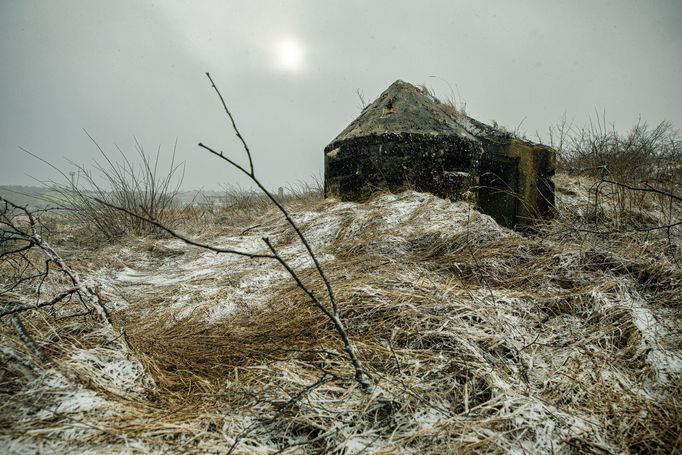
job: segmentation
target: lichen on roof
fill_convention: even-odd
[[[409,83],[397,80],[382,93],[374,102],[367,106],[357,118],[334,139],[330,145],[368,136],[397,135],[453,136],[474,140],[472,136],[460,125],[456,122],[452,113],[447,111],[447,107],[432,96]]]
[[[342,143],[362,138],[388,136],[426,136],[455,137],[461,139],[474,141],[482,139],[495,142],[507,142],[513,137],[510,133],[502,129],[491,126],[474,119],[459,111],[451,104],[441,102],[426,90],[401,80],[397,80],[392,84],[373,102],[364,108],[361,114],[330,143],[326,149],[333,149]]]

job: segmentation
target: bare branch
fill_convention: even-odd
[[[11,320],[13,326],[19,337],[22,341],[42,362],[47,363],[49,360],[40,350],[35,342],[28,332],[22,321],[18,314],[13,314]]]
[[[283,205],[274,197],[256,177],[227,157],[222,152],[218,152],[202,143],[197,144],[211,153],[227,162],[249,177],[268,198],[279,210],[284,216],[288,223],[294,230],[313,261],[317,271],[324,283],[331,303],[333,313],[338,316],[339,312],[332,286],[329,280],[321,266],[308,241]]]
[[[24,246],[14,250],[10,250],[0,253],[0,259],[6,256],[8,256],[14,254],[18,254],[24,251],[26,251],[30,249],[34,246],[34,243],[30,240],[23,239],[19,238],[15,238],[13,239],[7,239],[10,240],[14,240],[19,241],[23,240],[28,242],[28,244]]]
[[[27,229],[21,228],[8,219],[6,213],[4,223],[25,240],[38,247],[47,258],[47,263],[53,262],[70,281],[74,290],[63,291],[72,294],[76,292],[85,305],[89,304],[94,309],[96,314],[100,319],[105,320],[111,325],[113,325],[109,314],[107,310],[94,293],[90,289],[83,285],[77,273],[71,269],[61,257],[42,236],[40,232],[40,225],[32,213],[27,207],[19,206],[4,198],[0,197],[0,201],[4,203],[6,207],[9,207],[22,213],[26,216],[29,225]],[[45,271],[42,275],[44,281],[50,269],[46,267]]]
[[[244,235],[250,231],[259,227],[261,227],[261,224],[257,224],[243,230],[240,235]]]
[[[250,150],[237,128],[232,115],[226,105],[222,95],[208,72],[206,74],[212,86],[218,95],[231,121],[233,129],[241,141],[249,160],[250,166],[248,171],[244,168],[223,154],[199,142],[199,146],[225,161],[249,177],[277,208],[284,216],[289,225],[293,228],[314,264],[317,271],[324,283],[331,306],[331,310],[325,307],[315,295],[308,289],[304,287],[291,268],[277,253],[271,243],[265,237],[264,240],[272,252],[275,259],[282,264],[313,301],[333,323],[344,344],[344,349],[347,353],[356,372],[356,380],[362,385],[365,390],[371,390],[371,386],[355,348],[349,338],[346,330],[340,318],[340,314],[333,289],[329,280],[320,264],[307,239],[281,202],[277,200],[255,175],[251,154]]]
[[[339,315],[329,311],[319,300],[301,281],[295,272],[286,261],[281,258],[268,238],[263,237],[263,240],[272,252],[276,259],[289,273],[296,282],[299,287],[303,290],[320,310],[331,320],[344,345],[344,350],[347,353],[356,372],[355,379],[365,390],[371,390],[372,386],[369,381],[361,361],[354,346],[350,340],[348,333]]]
[[[218,253],[234,254],[240,256],[248,257],[253,259],[258,258],[277,259],[273,256],[268,254],[251,253],[244,251],[226,248],[221,248],[195,241],[184,236],[167,227],[161,223],[148,217],[144,217],[129,210],[106,202],[100,199],[95,198],[94,200],[101,204],[114,209],[119,210],[142,221],[149,223],[161,229],[176,238],[190,245]]]
[[[243,146],[247,154],[249,162],[249,166],[250,170],[249,175],[253,176],[254,172],[254,168],[251,154],[249,148],[238,129],[235,122],[233,117],[228,108],[221,93],[215,84],[211,77],[207,71],[206,76],[207,76],[220,99],[224,109],[228,116],[232,124],[232,127]]]
[[[4,316],[41,308],[54,305],[60,302],[66,298],[81,290],[74,287],[57,294],[53,299],[35,304],[31,304],[17,305],[16,302],[8,302],[5,297],[3,303],[12,305],[0,312],[0,318]]]
[[[35,376],[35,371],[37,368],[32,362],[24,358],[16,353],[10,348],[6,346],[0,346],[0,354],[4,355],[7,358],[12,360],[18,364],[25,372],[28,376],[33,377]]]
[[[282,265],[294,280],[298,286],[305,292],[315,305],[317,307],[329,318],[333,319],[334,315],[324,306],[311,290],[308,289],[302,282],[296,273],[284,259],[280,255],[267,237],[263,237],[262,239],[266,244],[272,253],[274,258]]]
[[[649,192],[659,194],[670,198],[677,201],[682,202],[682,197],[676,195],[670,192],[664,191],[656,188],[651,185],[647,182],[645,182],[646,187],[639,187],[631,185],[626,183],[610,180],[603,178],[602,180],[603,182],[626,188],[634,191]]]

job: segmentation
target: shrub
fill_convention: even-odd
[[[550,130],[550,138],[559,151],[563,162],[569,172],[587,173],[597,177],[604,175],[617,179],[632,181],[642,181],[646,180],[661,181],[679,180],[677,173],[681,170],[682,142],[679,133],[670,122],[664,121],[651,129],[645,122],[640,121],[626,133],[620,133],[613,126],[608,127],[603,116],[601,120],[591,121],[588,127],[578,128],[557,126]]]
[[[573,175],[587,175],[595,178],[595,184],[592,188],[591,212],[595,218],[603,218],[612,228],[619,229],[626,227],[638,229],[650,229],[655,226],[666,227],[678,223],[682,190],[682,137],[670,122],[665,121],[652,128],[640,120],[635,126],[625,133],[618,132],[613,125],[608,126],[604,115],[591,119],[587,127],[575,127],[564,120],[549,130],[549,142],[559,153],[560,169]],[[645,212],[656,214],[656,219],[642,223],[640,215]]]
[[[95,229],[109,238],[116,238],[126,234],[145,235],[159,231],[156,227],[129,214],[101,203],[97,199],[128,210],[141,216],[157,220],[167,226],[173,226],[177,223],[176,199],[184,174],[184,163],[176,164],[175,159],[177,143],[174,147],[169,167],[165,170],[160,169],[160,149],[153,155],[147,153],[139,142],[135,140],[136,160],[132,160],[119,147],[115,147],[121,156],[119,161],[114,160],[92,139],[105,161],[102,165],[96,161],[91,169],[74,163],[75,169],[70,179],[64,172],[60,171],[65,180],[61,183],[51,182],[56,196],[50,199],[52,203],[68,210],[82,223]]]

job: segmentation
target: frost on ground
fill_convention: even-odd
[[[3,370],[0,445],[5,452],[180,453],[223,453],[236,442],[236,453],[517,453],[600,453],[673,452],[682,448],[682,380],[680,268],[665,253],[671,239],[649,235],[600,236],[586,232],[587,187],[583,181],[561,177],[558,195],[564,208],[557,220],[535,232],[518,233],[501,227],[465,202],[451,202],[417,192],[379,195],[364,204],[329,200],[296,204],[291,211],[333,283],[344,320],[376,387],[368,394],[347,378],[352,372],[335,332],[277,262],[208,252],[173,239],[133,239],[98,247],[83,263],[73,254],[81,273],[101,286],[101,294],[114,314],[113,330],[88,321],[64,323],[38,312],[29,318],[31,332],[55,361],[40,365],[10,332],[4,331],[2,355],[9,360]],[[273,210],[238,225],[207,223],[187,227],[204,243],[257,253],[267,251],[262,237],[269,237],[310,288],[322,295],[323,286],[296,235]],[[33,359],[27,367],[14,359]]]

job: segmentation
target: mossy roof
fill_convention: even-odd
[[[342,131],[325,149],[335,148],[342,143],[370,137],[418,135],[429,137],[451,137],[458,140],[478,142],[482,140],[497,142],[509,142],[512,137],[510,133],[478,121],[459,111],[450,104],[441,102],[424,90],[400,79],[392,84],[373,102],[364,108],[361,114]]]

